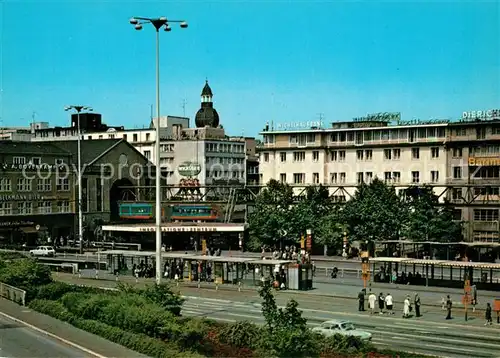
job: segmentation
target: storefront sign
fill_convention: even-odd
[[[214,227],[162,227],[161,231],[164,232],[216,232],[218,228]],[[139,230],[142,232],[152,232],[156,231],[154,227],[144,227]]]
[[[294,122],[278,123],[277,125],[277,129],[280,130],[295,130],[317,128],[322,128],[324,124],[322,121],[297,121],[299,122]]]
[[[355,122],[369,122],[371,121],[384,122],[399,121],[401,118],[401,113],[399,112],[381,112],[379,113],[369,114],[365,116],[361,117],[357,117],[353,118],[354,123]]]
[[[0,200],[1,202],[10,201],[37,201],[46,199],[46,198],[40,195],[36,194],[4,194],[0,195]]]
[[[500,166],[500,158],[484,157],[469,157],[468,162],[469,166]]]
[[[478,120],[487,120],[500,119],[500,109],[490,109],[492,110],[478,111],[473,111],[463,112],[461,122],[473,121]]]
[[[66,167],[62,164],[45,164],[47,163],[39,164],[13,164],[3,163],[1,164],[0,165],[0,169],[5,170],[25,170],[32,171],[41,170],[46,171],[59,169],[60,170],[64,169]]]
[[[4,222],[0,222],[0,227],[11,227],[28,226],[33,226],[34,224],[34,222],[30,221],[6,221]]]
[[[397,125],[401,126],[414,125],[420,125],[439,124],[446,124],[450,123],[450,120],[446,119],[431,119],[427,120],[413,119],[415,120],[403,121],[399,121],[398,120]]]
[[[197,176],[201,171],[201,165],[193,162],[184,162],[178,166],[178,171],[180,175],[186,177],[190,177]]]

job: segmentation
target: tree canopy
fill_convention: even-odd
[[[332,200],[328,188],[320,185],[307,187],[302,193],[299,201],[294,194],[294,188],[287,184],[272,180],[268,184],[257,196],[254,210],[249,216],[250,233],[253,239],[264,245],[278,246],[284,242],[299,242],[308,229],[313,229],[314,245],[325,245],[337,249],[341,248],[344,232],[347,232],[349,241],[374,241],[406,239],[416,241],[451,242],[462,240],[461,223],[454,221],[453,207],[447,203],[439,203],[439,199],[433,192],[431,187],[411,187],[398,194],[393,186],[388,185],[376,178],[369,184],[363,184],[358,187],[354,195],[345,204]]]

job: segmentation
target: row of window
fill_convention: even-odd
[[[205,146],[205,151],[208,152],[216,152],[235,153],[244,153],[244,144],[240,144],[220,143],[206,143]]]
[[[499,221],[499,210],[497,209],[474,209],[474,221],[492,222]]]
[[[148,142],[152,140],[151,137],[151,133],[145,133],[145,141]],[[116,138],[116,134],[114,133],[110,133],[108,134],[107,135],[107,139],[114,139]],[[138,142],[138,134],[133,134],[132,137],[133,142]],[[125,133],[120,137],[123,138],[126,142],[128,138],[128,135]],[[97,138],[101,140],[104,139],[104,135],[103,134],[99,134]],[[92,140],[93,138],[93,136],[92,135],[88,135],[87,138],[88,140]]]
[[[244,171],[225,171],[217,170],[211,171],[207,170],[206,173],[206,177],[209,178],[215,179],[224,178],[241,179],[245,178],[245,174]]]
[[[206,164],[212,165],[215,164],[224,164],[222,165],[231,164],[238,164],[243,165],[244,163],[244,158],[240,158],[222,157],[206,157],[205,160]]]
[[[13,157],[13,164],[16,165],[24,165],[29,164],[36,165],[40,165],[42,164],[41,159],[41,157],[35,157],[29,158],[29,160],[28,161],[26,157],[20,156],[17,156]],[[64,160],[60,158],[56,158],[54,162],[55,165],[60,165],[64,163]]]
[[[347,183],[347,172],[333,172],[329,174],[329,180],[330,184],[343,184]],[[373,172],[356,172],[356,180],[357,184],[372,182],[375,176]],[[384,181],[387,183],[401,183],[401,172],[395,171],[391,172],[384,172]],[[293,184],[306,184],[306,173],[293,173]],[[411,182],[416,184],[421,182],[421,173],[418,171],[411,171]],[[439,171],[430,171],[430,183],[435,183],[439,182]],[[312,184],[320,184],[320,173],[312,173]],[[287,182],[287,173],[280,173],[280,182]]]
[[[496,125],[493,126],[487,129],[486,127],[479,127],[475,128],[475,134],[476,139],[485,139],[486,135],[490,131],[492,135],[500,135],[500,126]],[[456,128],[453,133],[457,136],[465,136],[470,135],[474,132],[471,133],[471,131],[467,132],[467,128]]]
[[[0,216],[11,215],[20,215],[43,214],[47,214],[54,213],[53,208],[53,203],[50,201],[46,201],[42,202],[39,202],[36,204],[32,202],[17,202],[17,210],[14,210],[13,206],[11,202],[0,202]],[[57,204],[55,213],[70,213],[70,205],[69,201],[58,201]]]
[[[25,192],[32,191],[32,184],[33,180],[26,178],[17,178],[17,192]],[[48,179],[37,179],[37,191],[41,192],[52,191],[52,181],[49,177]],[[57,178],[56,187],[56,191],[70,191],[69,178]],[[0,178],[0,192],[12,192],[12,180],[9,178]]]

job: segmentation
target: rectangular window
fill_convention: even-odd
[[[392,156],[392,153],[390,149],[384,149],[384,159],[389,160],[391,160]]]
[[[319,161],[319,151],[314,151],[312,152],[313,160],[314,161],[316,162]]]
[[[264,153],[264,160],[265,162],[269,162],[269,153]]]
[[[401,179],[401,173],[399,172],[393,172],[392,177],[394,183],[400,183]]]
[[[499,219],[499,210],[497,209],[475,209],[474,212],[474,221],[478,221],[489,222],[498,221]]]
[[[314,185],[315,184],[319,184],[319,173],[313,173],[312,180]]]
[[[41,163],[41,158],[39,157],[33,157],[31,160],[31,164],[36,165],[40,165]]]
[[[56,190],[59,191],[69,191],[69,178],[59,178],[57,179]]]
[[[95,189],[96,193],[96,211],[98,212],[102,212],[103,206],[103,195],[102,197],[103,192],[102,179],[100,178],[96,178],[96,185]]]
[[[346,183],[346,174],[345,172],[341,172],[340,174],[339,172],[339,182],[342,183]]]
[[[392,177],[391,172],[385,172],[384,175],[384,179],[385,183],[391,183],[392,179]]]
[[[456,179],[461,179],[462,177],[462,168],[458,166],[454,167],[453,168],[453,178]]]
[[[358,172],[357,175],[357,184],[362,184],[364,181],[364,173],[362,172]]]
[[[312,133],[308,134],[307,135],[307,143],[314,143],[316,139],[316,138],[315,134],[310,134]]]
[[[339,161],[345,161],[346,157],[346,152],[344,150],[340,150],[342,151],[339,151]]]
[[[431,171],[431,182],[435,183],[439,181],[439,172],[437,171]]]
[[[399,160],[401,155],[401,150],[399,149],[393,149],[393,159],[395,160]]]
[[[150,133],[146,133],[146,141],[150,141]]]
[[[338,180],[338,176],[337,173],[330,173],[330,183],[332,184],[336,184]]]
[[[371,150],[365,150],[365,159],[368,161],[372,160],[373,155],[373,151]]]
[[[138,135],[137,134],[133,134],[133,142],[137,142],[138,140]]]
[[[51,179],[49,178],[47,179],[38,179],[37,182],[37,191],[40,192],[49,192],[52,190],[51,185]]]
[[[286,183],[286,173],[281,173],[280,176],[280,182],[282,183]]]
[[[453,148],[452,153],[452,157],[457,158],[461,158],[462,156],[462,148]]]
[[[18,205],[18,214],[21,215],[27,215],[32,214],[32,202],[18,202],[17,207]]]
[[[336,151],[331,151],[330,154],[330,161],[337,161],[338,157],[338,152]]]
[[[61,213],[69,213],[70,211],[70,205],[69,201],[65,200],[66,201],[59,201],[57,202],[58,212]]]
[[[458,200],[462,199],[462,189],[460,188],[453,188],[452,191],[452,200]]]
[[[431,157],[434,158],[439,158],[439,147],[432,147],[431,150]]]
[[[412,183],[419,183],[420,179],[419,176],[419,172],[417,171],[412,171]]]
[[[358,160],[363,160],[363,150],[358,150],[356,151],[357,159]]]
[[[412,148],[412,158],[415,159],[419,159],[419,155],[420,151],[419,148]]]
[[[0,192],[11,192],[12,190],[11,183],[11,179],[9,178],[1,178],[0,181]]]
[[[0,202],[0,216],[11,215],[12,215],[12,203],[8,202]]]
[[[369,184],[373,179],[373,172],[367,172],[365,173],[366,179],[366,180]]]
[[[281,162],[286,162],[286,152],[280,152],[280,158]]]
[[[466,128],[457,128],[455,131],[456,136],[466,136],[467,132],[466,134]]]
[[[146,159],[151,160],[151,151],[149,150],[145,150],[144,153],[144,157],[146,157]]]
[[[305,174],[303,173],[294,173],[293,176],[294,184],[304,184],[305,182]]]
[[[294,152],[293,155],[294,162],[301,162],[305,161],[305,152],[301,151],[302,152]]]
[[[13,164],[16,165],[22,165],[26,164],[26,158],[24,157],[13,157]]]
[[[23,178],[18,178],[17,181],[17,191],[20,192],[25,192],[32,191],[32,183],[31,179]]]
[[[48,214],[52,213],[52,202],[48,201],[43,201],[45,202],[39,202],[38,205],[38,213],[41,214]]]

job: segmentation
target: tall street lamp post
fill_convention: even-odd
[[[78,162],[77,180],[78,190],[78,231],[79,247],[80,253],[83,253],[83,223],[82,200],[82,178],[81,155],[81,142],[80,119],[80,113],[83,111],[89,112],[93,110],[91,107],[80,105],[71,105],[65,107],[65,111],[76,111],[77,115],[77,124],[78,146],[77,150]]]
[[[161,190],[160,155],[160,99],[159,68],[159,33],[162,28],[167,32],[171,31],[170,23],[179,23],[181,28],[187,28],[188,26],[187,21],[173,20],[169,20],[165,17],[154,18],[132,17],[129,22],[134,26],[136,30],[141,30],[144,24],[148,23],[153,25],[156,31],[156,113],[156,131],[155,154],[156,180],[155,186],[156,192],[156,223],[155,227],[156,241],[156,283],[160,285],[162,276],[161,255],[162,240],[161,225]]]

